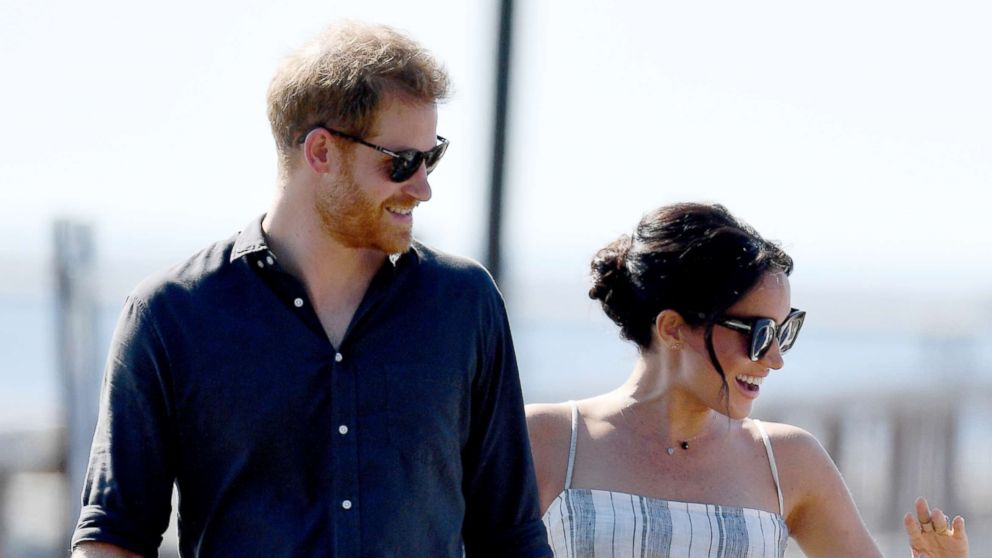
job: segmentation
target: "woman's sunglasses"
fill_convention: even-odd
[[[374,149],[393,158],[391,170],[389,176],[392,181],[398,183],[406,181],[416,173],[422,163],[426,165],[426,173],[431,173],[445,153],[448,146],[448,140],[437,135],[438,144],[433,148],[427,151],[410,150],[394,151],[369,142],[361,138],[323,126],[315,126],[298,139],[298,143],[304,143],[307,135],[315,129],[323,129],[333,135]]]
[[[756,318],[718,317],[713,323],[744,333],[749,333],[749,357],[751,361],[757,361],[763,357],[771,347],[773,340],[778,339],[780,353],[786,353],[794,344],[805,319],[806,312],[793,308],[781,324],[777,324],[773,319],[760,317]]]

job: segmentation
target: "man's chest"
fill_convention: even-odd
[[[469,433],[473,381],[479,358],[473,351],[450,348],[425,327],[402,334],[359,330],[338,349],[305,327],[290,331],[274,329],[252,334],[245,331],[217,331],[191,339],[184,364],[172,370],[173,418],[182,456],[192,468],[207,462],[248,462],[260,467],[282,467],[300,455],[299,470],[314,467],[332,472],[335,452],[350,452],[363,461],[406,459],[415,462],[441,462],[459,453]]]

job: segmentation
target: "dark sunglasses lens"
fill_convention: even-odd
[[[426,153],[425,161],[427,173],[432,172],[446,151],[448,143],[441,143]]]
[[[400,156],[393,159],[393,167],[391,175],[391,179],[395,182],[403,182],[409,179],[416,172],[423,160],[423,153],[416,151],[399,152]]]
[[[785,322],[780,330],[779,334],[780,352],[785,353],[794,345],[803,322],[804,316],[797,316]]]
[[[399,156],[393,159],[393,167],[391,175],[391,180],[395,182],[402,182],[407,180],[416,173],[422,163],[426,163],[426,171],[428,174],[432,172],[446,151],[448,143],[443,141],[427,152],[422,152],[414,150],[403,151],[398,153]]]
[[[774,326],[771,321],[763,319],[754,324],[751,337],[750,358],[753,362],[759,360],[769,349],[774,338]]]

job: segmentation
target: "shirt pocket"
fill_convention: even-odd
[[[467,383],[457,369],[424,365],[395,365],[386,367],[386,386],[387,420],[390,442],[398,451],[403,458],[416,462],[427,463],[459,461],[468,408],[469,391]]]

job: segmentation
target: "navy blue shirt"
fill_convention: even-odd
[[[164,274],[145,281],[128,297],[114,337],[103,384],[99,418],[83,493],[83,509],[72,542],[101,541],[154,557],[168,523],[173,482],[179,491],[180,550],[184,556],[292,557],[454,557],[467,556],[531,557],[551,556],[540,514],[514,353],[502,299],[486,270],[474,262],[445,255],[417,243],[401,257],[385,261],[371,283],[339,347],[331,346],[300,281],[283,270],[266,244],[259,217],[242,233],[212,246]]]

